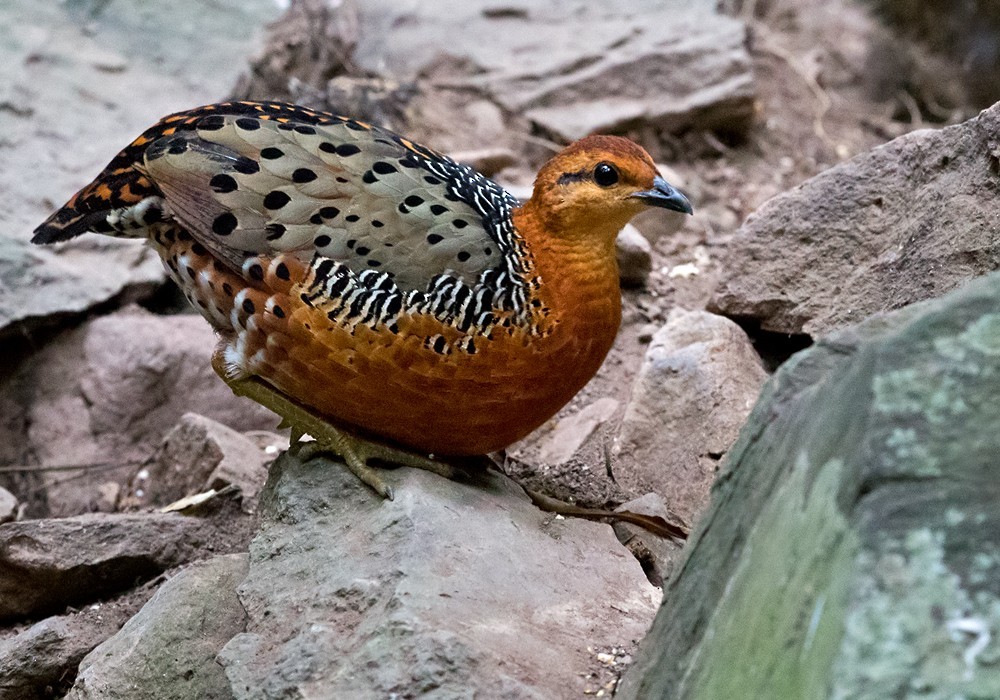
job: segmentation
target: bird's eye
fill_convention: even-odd
[[[602,187],[609,187],[618,183],[619,179],[619,172],[612,164],[605,162],[600,162],[594,169],[593,176],[595,183]]]

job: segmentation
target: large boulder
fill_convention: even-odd
[[[381,500],[338,465],[320,459],[303,464],[285,456],[276,462],[261,501],[262,528],[250,547],[250,570],[238,593],[248,616],[247,631],[231,640],[219,655],[237,699],[305,696],[319,698],[366,697],[563,697],[603,688],[586,675],[609,671],[598,656],[626,648],[647,629],[658,596],[633,557],[616,541],[611,528],[596,523],[557,519],[536,509],[516,486],[497,474],[482,475],[474,484],[459,483],[407,468],[386,474],[396,493],[394,501]]]
[[[667,323],[654,334],[634,383],[614,448],[616,480],[632,493],[656,492],[664,497],[671,510],[690,524],[708,505],[709,492],[722,459],[735,440],[758,395],[767,375],[746,333],[729,319],[705,312],[676,309],[670,312]]]
[[[995,634],[1000,625],[1000,516],[995,505],[1000,497],[1000,407],[996,400],[1000,371],[1000,275],[990,275],[938,300],[919,304],[841,332],[794,356],[768,383],[735,447],[678,575],[670,582],[654,626],[618,690],[620,698],[939,698],[1000,696]]]
[[[876,312],[898,308],[913,302],[936,297],[1000,266],[1000,210],[997,206],[1000,111],[1000,103],[962,124],[944,129],[915,131],[818,175],[801,186],[768,201],[747,220],[727,248],[726,273],[709,308],[725,315],[756,320],[764,330],[793,334],[818,334],[862,320]]]
[[[385,474],[395,490],[395,501],[382,500],[340,465],[319,458],[304,463],[287,453],[275,463],[260,504],[261,526],[248,556],[217,557],[192,565],[167,583],[119,633],[92,651],[83,661],[70,698],[178,697],[269,698],[305,695],[316,699],[350,697],[506,697],[543,698],[609,691],[653,617],[659,593],[607,525],[552,516],[537,509],[520,488],[498,473],[467,473],[465,484],[404,467]],[[88,562],[101,557],[80,553]]]

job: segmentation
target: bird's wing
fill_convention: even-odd
[[[168,211],[197,237],[229,261],[240,255],[292,252],[307,261],[318,255],[341,262],[357,273],[370,269],[388,273],[400,288],[423,290],[435,275],[447,274],[471,284],[486,270],[500,267],[504,248],[509,246],[509,212],[518,202],[501,188],[469,168],[385,130],[329,114],[307,120],[216,111],[191,122],[190,127],[152,138],[143,152],[140,168],[163,195]]]

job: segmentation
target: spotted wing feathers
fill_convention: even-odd
[[[387,131],[343,117],[280,103],[239,102],[210,105],[163,118],[119,153],[99,176],[35,230],[34,243],[63,241],[90,230],[120,236],[144,236],[146,227],[172,214],[213,251],[227,250],[226,260],[245,253],[293,252],[306,261],[316,254],[342,262],[357,273],[367,268],[389,273],[402,288],[423,289],[436,274],[449,274],[471,284],[487,269],[504,267],[503,256],[509,252],[509,213],[517,202],[493,182],[439,154]]]
[[[367,268],[389,273],[402,288],[425,289],[433,275],[448,272],[472,284],[485,269],[498,266],[502,249],[489,228],[492,218],[506,218],[511,204],[505,192],[480,176],[441,157],[428,158],[392,134],[346,122],[317,125],[273,121],[246,116],[213,115],[198,122],[194,130],[159,139],[145,150],[142,168],[162,192],[170,212],[207,245],[255,253],[296,252],[306,261],[316,254],[344,263],[357,273]],[[455,175],[479,179],[496,189],[487,210],[456,195]],[[428,163],[445,163],[453,172],[435,172]]]

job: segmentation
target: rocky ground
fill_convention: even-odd
[[[144,697],[272,698],[371,688],[371,697],[571,697],[611,694],[650,625],[681,548],[633,527],[563,519],[537,510],[514,483],[585,506],[659,513],[695,526],[709,504],[709,491],[770,372],[815,339],[876,314],[943,294],[1000,266],[995,236],[996,114],[975,115],[967,94],[942,94],[926,76],[952,64],[847,0],[499,3],[300,0],[283,17],[272,2],[171,3],[169,9],[83,0],[45,8],[17,0],[0,8],[0,49],[9,67],[0,80],[0,348],[0,577],[0,698],[113,698],[142,687]],[[209,368],[213,333],[186,309],[148,251],[97,237],[52,250],[29,246],[30,230],[143,128],[162,114],[228,96],[287,99],[378,121],[469,162],[526,198],[534,170],[561,143],[594,130],[624,133],[642,142],[695,204],[695,217],[644,214],[619,237],[625,319],[617,343],[598,375],[559,415],[509,452],[505,472],[455,484],[404,469],[391,474],[398,498],[381,503],[330,463],[297,461],[268,411],[233,396]]]

